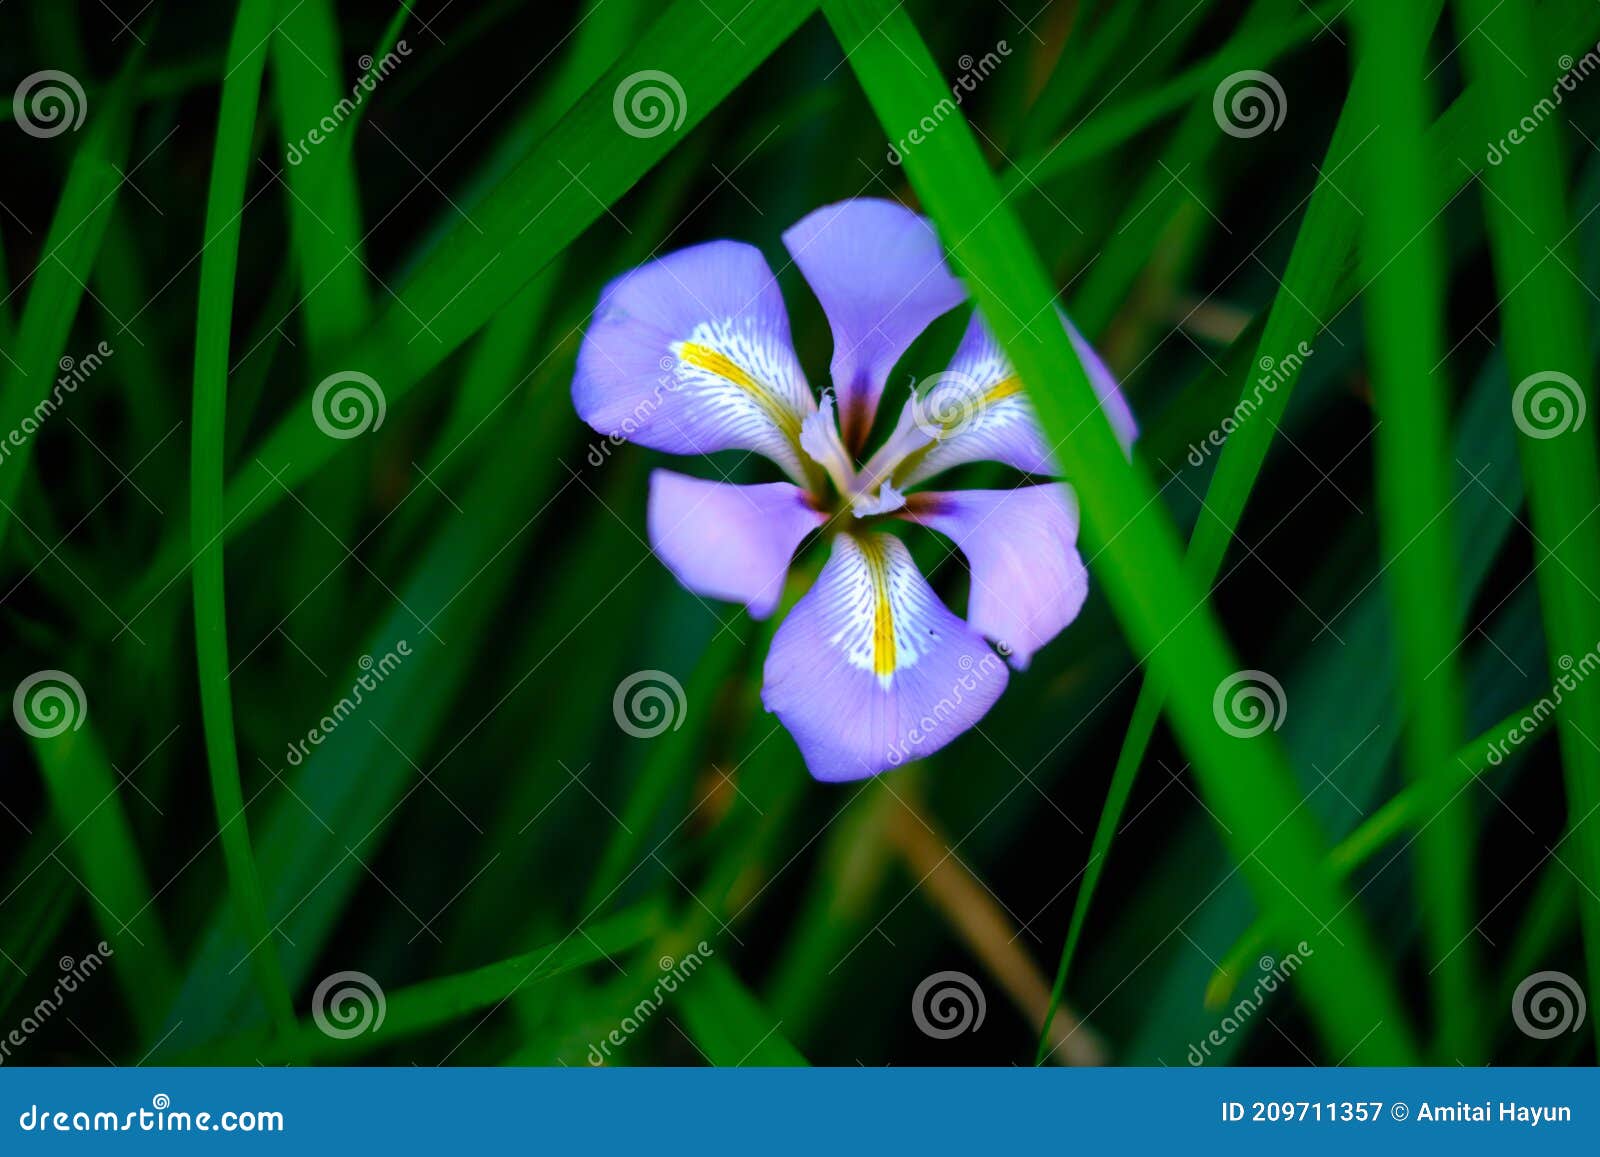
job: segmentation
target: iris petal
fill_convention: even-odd
[[[771,614],[780,597],[792,555],[803,538],[827,519],[811,506],[802,490],[785,482],[745,485],[707,481],[657,469],[651,476],[648,516],[651,547],[685,587],[707,597],[745,603],[752,617],[760,620]]]
[[[798,446],[800,426],[816,404],[792,348],[784,302],[766,260],[755,247],[717,240],[675,252],[624,274],[605,288],[580,350],[571,394],[580,417],[598,432],[673,453],[690,454],[741,448],[767,455],[799,483],[808,480]]]
[[[783,235],[784,243],[823,307],[835,340],[831,371],[840,406],[845,444],[858,450],[870,430],[887,377],[906,350],[932,321],[965,299],[965,291],[947,267],[937,235],[929,221],[891,200],[860,198],[825,206],[806,216]]]
[[[814,778],[826,781],[857,780],[935,752],[979,721],[1003,691],[1009,675],[1005,664],[981,637],[944,606],[918,570],[904,544],[888,534],[840,534],[815,586],[799,601],[777,631],[765,665],[763,703],[793,735]]]
[[[909,486],[955,466],[976,461],[998,461],[1030,474],[1053,475],[1060,473],[1034,411],[1011,364],[976,311],[949,367],[925,395],[910,400],[900,426],[913,422],[936,437],[936,442],[908,459],[895,481]],[[1129,450],[1138,432],[1130,410],[1107,366],[1064,314],[1060,315],[1108,420],[1125,451]]]
[[[1087,596],[1088,575],[1076,546],[1079,523],[1076,497],[1066,484],[1050,484],[1005,491],[927,492],[913,496],[905,517],[950,537],[967,557],[972,576],[967,622],[975,630],[999,644],[1017,669],[1025,669],[1034,653],[1077,617]]]

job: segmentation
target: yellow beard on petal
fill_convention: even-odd
[[[1014,374],[1003,379],[987,390],[983,397],[983,405],[990,405],[1020,393],[1022,389],[1022,384],[1020,378]]]
[[[697,342],[675,342],[671,351],[685,363],[720,377],[746,391],[771,421],[791,439],[797,439],[800,431],[800,423],[796,414],[779,400],[768,387],[759,381],[740,365],[716,349]]]
[[[890,685],[897,663],[894,616],[889,596],[888,561],[880,544],[873,539],[861,541],[862,554],[872,582],[874,603],[873,630],[873,668],[882,686],[886,688]]]

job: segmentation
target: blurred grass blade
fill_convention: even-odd
[[[1201,100],[1209,111],[1209,95],[1223,78],[1244,68],[1260,68],[1327,29],[1348,4],[1348,0],[1324,0],[1288,26],[1248,31],[1232,38],[1217,52],[1149,91],[1121,101],[1097,116],[1087,117],[1041,154],[1020,158],[1006,177],[1007,192],[1016,192],[1057,179],[1082,163],[1101,158],[1162,118]]]
[[[485,1009],[491,1015],[515,995],[533,992],[542,982],[631,951],[661,933],[665,917],[659,907],[643,904],[573,931],[557,942],[458,974],[430,980],[382,994],[382,1024],[378,1024],[374,1010],[372,1030],[348,1037],[332,1037],[316,1024],[299,1024],[290,1040],[275,1042],[258,1035],[231,1039],[189,1054],[161,1057],[163,1064],[282,1064],[297,1057],[324,1058],[345,1065],[371,1050],[447,1025]]]
[[[1299,364],[1281,373],[1276,389],[1263,393],[1255,380],[1257,362],[1267,358],[1282,371],[1302,349],[1311,349],[1325,325],[1353,295],[1353,288],[1327,274],[1330,269],[1348,269],[1361,219],[1338,183],[1340,170],[1364,143],[1372,128],[1357,101],[1346,99],[1284,273],[1280,292],[1275,296],[1246,381],[1242,384],[1239,406],[1251,415],[1227,437],[1203,500],[1203,512],[1192,533],[1187,562],[1190,570],[1207,588],[1216,578],[1300,374]],[[1163,707],[1165,694],[1158,681],[1146,675],[1121,748],[1075,904],[1056,979],[1053,999],[1059,1002],[1116,831]],[[1444,0],[1429,0],[1415,11],[1419,22],[1436,20]],[[1446,190],[1439,193],[1440,206],[1454,193],[1456,173],[1445,169]],[[1356,80],[1360,82],[1362,65],[1358,62]],[[1435,137],[1447,126],[1435,125]]]
[[[1172,687],[1172,715],[1205,795],[1223,824],[1238,865],[1283,934],[1317,928],[1318,958],[1301,972],[1307,1005],[1331,1052],[1368,1062],[1405,1063],[1414,1056],[1404,1013],[1370,937],[1322,861],[1320,834],[1300,810],[1303,801],[1271,733],[1247,740],[1223,733],[1212,711],[1213,693],[1238,670],[1199,584],[1185,572],[1174,533],[1143,470],[1126,462],[1063,328],[1053,323],[1054,292],[981,155],[969,125],[957,114],[904,156],[907,173],[961,268],[995,334],[1028,388],[1048,437],[1080,497],[1089,555],[1105,559],[1097,571],[1119,620],[1152,673]],[[882,0],[827,0],[825,11],[890,140],[900,140],[931,109],[946,99],[937,68],[907,15]]]
[[[392,613],[364,640],[363,655],[386,656],[405,643],[414,654],[390,674],[360,721],[339,729],[291,774],[261,828],[260,871],[269,888],[270,908],[290,938],[282,950],[287,973],[298,983],[303,980],[363,872],[364,845],[383,830],[416,772],[411,761],[425,758],[464,683],[474,674],[474,639],[481,641],[515,571],[516,545],[546,509],[537,505],[530,516],[504,496],[514,494],[534,499],[547,493],[557,469],[561,427],[546,420],[532,399],[525,399],[496,452],[460,499],[464,513],[448,520],[421,550]],[[219,1036],[248,1018],[234,966],[248,946],[225,915],[212,922],[197,950],[175,1015],[174,1047],[182,1049]],[[438,636],[460,640],[455,646],[439,646],[419,636],[423,622]]]
[[[1587,524],[1600,503],[1600,470],[1592,431],[1581,429],[1585,405],[1592,412],[1596,398],[1586,319],[1577,292],[1571,248],[1559,119],[1546,132],[1527,132],[1512,154],[1480,175],[1488,195],[1484,202],[1496,278],[1503,291],[1498,302],[1510,379],[1517,384],[1511,415],[1523,435],[1516,440],[1528,491],[1536,576],[1548,642],[1547,659],[1551,679],[1565,687],[1572,678],[1561,664],[1592,652],[1600,638],[1600,541]],[[1462,37],[1462,53],[1474,87],[1480,91],[1481,140],[1498,141],[1549,98],[1545,78],[1549,60],[1535,43],[1533,18],[1525,8],[1459,0],[1460,21],[1477,32]],[[1557,721],[1567,795],[1567,820],[1579,863],[1577,877],[1600,883],[1600,825],[1591,820],[1600,803],[1600,684],[1581,680],[1566,698]],[[1578,896],[1590,993],[1600,993],[1600,899],[1586,886]],[[1554,433],[1538,415],[1551,413],[1533,399],[1553,400],[1563,423]]]
[[[100,932],[116,952],[110,961],[123,989],[125,1006],[147,1039],[157,1030],[176,988],[174,964],[132,830],[117,794],[125,781],[106,757],[92,727],[86,723],[81,729],[34,741],[34,748],[59,827],[68,834],[48,856],[83,888]],[[78,872],[73,874],[58,855],[61,844],[69,844]]]
[[[362,250],[360,204],[351,152],[356,126],[353,118],[338,125],[336,138],[310,143],[306,134],[336,114],[340,101],[351,99],[341,86],[345,72],[340,63],[338,37],[331,0],[278,0],[279,15],[271,39],[271,64],[286,161],[264,165],[287,182],[291,239],[303,289],[299,311],[315,356],[320,356],[367,325],[370,307]]]
[[[1149,168],[1139,187],[1128,196],[1119,223],[1073,293],[1071,314],[1081,330],[1092,338],[1101,333],[1124,302],[1137,277],[1147,272],[1161,235],[1177,212],[1191,203],[1188,179],[1175,180],[1173,175],[1194,172],[1203,178],[1216,152],[1231,138],[1218,130],[1213,109],[1208,101],[1193,99],[1157,164]],[[1230,53],[1248,44],[1256,33],[1280,23],[1299,7],[1294,0],[1254,0],[1224,50]],[[1076,69],[1063,66],[1055,75],[1071,75]],[[1269,60],[1262,59],[1254,67],[1264,68]]]
[[[712,958],[681,983],[677,994],[688,1034],[709,1063],[717,1067],[768,1066],[805,1066],[808,1062],[781,1033],[781,1023],[759,1004],[721,958]]]
[[[473,223],[459,222],[360,343],[340,360],[377,378],[391,408],[418,380],[470,337],[532,277],[600,217],[714,109],[816,9],[815,0],[676,0],[582,98],[473,212]],[[297,404],[255,452],[292,489],[348,444],[322,436]],[[670,131],[625,130],[614,111],[639,84],[664,83],[639,74],[667,72],[683,95],[668,91],[668,116],[679,115]],[[254,499],[260,488],[254,477],[238,479],[229,494],[230,535],[243,529],[278,501],[283,490]],[[717,54],[714,67],[707,67],[705,45],[731,36],[739,51]]]
[[[1331,850],[1327,860],[1341,878],[1347,878],[1405,832],[1423,828],[1439,812],[1440,792],[1447,792],[1446,801],[1459,795],[1490,767],[1490,750],[1504,741],[1536,704],[1514,711],[1470,741],[1442,765],[1442,773],[1427,782],[1413,782],[1382,805]],[[1269,943],[1270,929],[1260,920],[1241,937],[1221,961],[1206,991],[1206,1005],[1215,1008],[1225,1004],[1238,980]]]
[[[105,230],[123,183],[130,134],[128,88],[136,82],[143,53],[136,53],[100,107],[108,110],[93,119],[84,141],[75,153],[37,265],[7,293],[8,301],[27,288],[26,302],[16,327],[15,345],[8,348],[0,374],[0,431],[12,432],[0,476],[0,548],[4,545],[22,479],[26,475],[34,440],[29,437],[16,446],[17,433],[52,412],[61,399],[55,393],[59,365]]]
[[[250,166],[252,137],[264,66],[264,42],[272,28],[272,0],[241,0],[230,44],[205,221],[207,241],[201,257],[199,303],[196,327],[192,442],[190,542],[197,544],[193,568],[197,660],[207,755],[235,917],[249,945],[248,954],[270,1010],[282,1030],[291,1030],[294,1022],[291,998],[279,963],[273,929],[269,927],[252,849],[239,771],[229,675],[224,556],[224,465],[230,332],[245,186]]]
[[[1457,658],[1462,636],[1453,592],[1456,557],[1445,382],[1440,373],[1445,351],[1442,243],[1427,201],[1423,136],[1430,104],[1424,73],[1428,33],[1402,8],[1381,0],[1359,0],[1355,7],[1358,57],[1369,64],[1356,90],[1377,129],[1365,148],[1366,188],[1383,192],[1368,199],[1365,214],[1366,265],[1380,268],[1366,292],[1366,319],[1377,421],[1375,438],[1380,539],[1396,629],[1404,698],[1410,719],[1404,734],[1408,776],[1444,802],[1418,838],[1417,896],[1425,929],[1438,1058],[1455,1063],[1478,1064],[1483,1055],[1472,1013],[1480,976],[1472,890],[1473,824],[1469,801],[1447,793],[1452,755],[1464,738],[1464,700]]]

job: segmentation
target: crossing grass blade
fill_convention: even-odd
[[[1444,772],[1430,781],[1415,781],[1387,801],[1329,851],[1328,863],[1339,876],[1347,879],[1403,835],[1426,826],[1439,811],[1439,792],[1447,792],[1446,800],[1459,795],[1491,767],[1491,753],[1536,705],[1531,703],[1511,713],[1467,743],[1442,765]],[[1222,959],[1206,990],[1206,1004],[1214,1009],[1225,1004],[1239,979],[1267,945],[1270,930],[1263,921],[1252,926]]]
[[[1219,730],[1211,705],[1212,694],[1237,668],[1199,586],[1184,570],[1174,535],[1141,468],[1127,463],[1106,422],[1064,330],[1050,322],[1029,326],[1024,319],[1052,318],[1053,292],[963,119],[956,115],[905,156],[906,169],[1003,347],[1025,383],[1064,470],[1079,492],[1090,556],[1105,552],[1098,576],[1141,658],[1172,688],[1174,724],[1196,767],[1203,791],[1232,833],[1228,840],[1240,869],[1285,935],[1311,919],[1331,932],[1328,952],[1303,972],[1309,1010],[1333,1052],[1403,1063],[1415,1054],[1397,996],[1370,938],[1322,862],[1320,836],[1300,812],[1300,795],[1271,737],[1236,741]],[[944,97],[936,68],[908,15],[877,0],[829,0],[825,12],[890,140],[898,140]]]
[[[1593,358],[1589,350],[1585,314],[1576,291],[1569,218],[1564,199],[1561,122],[1548,133],[1528,133],[1504,165],[1493,165],[1480,175],[1487,192],[1484,205],[1500,296],[1499,310],[1510,380],[1521,384],[1540,374],[1563,374],[1580,392],[1563,400],[1567,408],[1595,400]],[[1512,405],[1522,435],[1518,440],[1535,544],[1535,571],[1545,623],[1550,678],[1564,686],[1569,677],[1561,663],[1592,652],[1600,635],[1600,607],[1592,593],[1600,587],[1600,539],[1584,528],[1600,503],[1600,469],[1592,433],[1575,428],[1555,437],[1529,436],[1530,408],[1514,393]],[[1548,96],[1541,80],[1543,69],[1530,13],[1514,5],[1503,11],[1478,0],[1457,3],[1461,21],[1479,34],[1462,36],[1462,51],[1472,83],[1484,93],[1479,108],[1482,139],[1496,141]],[[1600,881],[1600,827],[1588,821],[1600,804],[1600,751],[1592,742],[1600,730],[1600,686],[1581,680],[1566,699],[1558,723],[1568,809],[1568,834],[1575,846],[1580,878]],[[1600,991],[1600,902],[1587,887],[1578,895],[1590,992]]]
[[[298,1024],[290,1038],[276,1041],[261,1034],[228,1039],[188,1054],[167,1053],[159,1058],[163,1064],[196,1064],[285,1063],[301,1057],[348,1065],[369,1052],[483,1012],[486,1020],[514,997],[570,972],[630,952],[660,933],[665,916],[658,905],[641,905],[575,930],[557,942],[456,975],[440,977],[384,993],[382,1022],[378,1024],[375,1010],[372,1031],[345,1037],[330,1035],[317,1024]]]
[[[474,225],[460,222],[363,338],[342,360],[379,380],[391,408],[430,370],[471,336],[531,278],[609,208],[719,104],[815,9],[815,0],[677,0],[579,101],[473,212]],[[634,73],[661,70],[678,78],[685,92],[681,129],[645,137],[625,133],[616,122],[613,91]],[[267,436],[255,454],[292,487],[331,459],[343,443],[325,438],[305,422],[290,417]],[[230,535],[244,528],[277,502],[271,494],[256,502],[257,486],[243,477],[229,491]],[[698,66],[706,43],[731,33],[741,49],[719,58],[724,67],[709,69]],[[597,153],[591,145],[599,138],[610,143]]]
[[[1352,257],[1359,220],[1333,176],[1354,154],[1371,127],[1360,122],[1353,104],[1346,102],[1282,281],[1287,288],[1274,301],[1258,353],[1281,363],[1285,352],[1316,341],[1324,317],[1330,325],[1349,304],[1361,283],[1361,268]],[[1214,581],[1300,374],[1291,371],[1264,399],[1255,388],[1253,369],[1241,389],[1240,406],[1248,405],[1257,420],[1242,423],[1223,446],[1203,503],[1209,517],[1199,519],[1190,541],[1189,564],[1208,585]],[[1142,688],[1121,750],[1077,899],[1059,971],[1054,998],[1058,1001],[1116,829],[1161,712],[1162,690],[1148,678]],[[1429,131],[1426,149],[1437,162],[1428,169],[1436,184],[1430,192],[1429,212],[1442,212],[1472,175],[1458,158],[1476,150],[1482,138],[1478,122],[1485,86],[1471,84]],[[1549,53],[1590,42],[1600,30],[1600,18],[1592,9],[1564,13],[1560,22],[1543,28]],[[1418,19],[1437,14],[1444,4],[1431,2]],[[1328,269],[1345,270],[1337,279],[1327,276]]]
[[[197,545],[193,566],[196,644],[207,756],[236,924],[248,943],[246,950],[270,1011],[282,1032],[294,1026],[292,1002],[279,961],[252,849],[238,762],[229,668],[224,565],[224,489],[227,392],[232,306],[252,134],[264,68],[264,42],[272,28],[271,0],[241,0],[231,40],[205,221],[208,241],[201,257],[199,311],[196,325],[192,441],[190,541]]]

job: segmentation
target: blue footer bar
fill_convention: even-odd
[[[1265,1144],[1291,1146],[1296,1154],[1414,1151],[1417,1146],[1448,1145],[1450,1153],[1600,1153],[1600,1069],[1099,1069],[591,1070],[557,1069],[0,1069],[0,1153],[148,1149],[197,1144],[214,1151],[232,1144],[316,1153],[379,1145],[411,1153],[470,1142],[515,1145],[518,1153],[582,1146],[589,1151],[693,1155],[866,1152],[990,1152],[1003,1145],[1048,1146],[1038,1152],[1073,1152],[1083,1145],[1181,1143],[1189,1152],[1235,1152]]]

